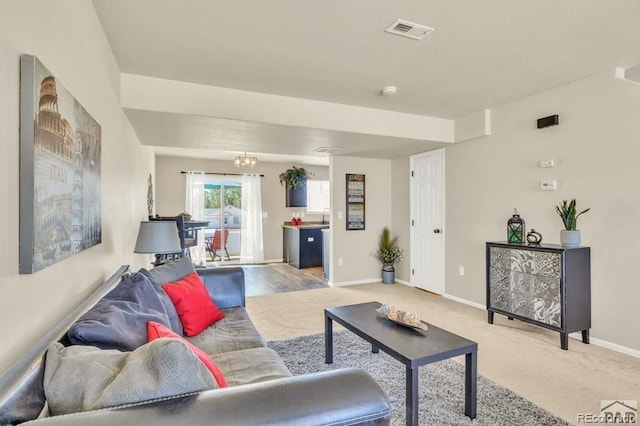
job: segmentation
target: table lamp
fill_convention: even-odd
[[[162,259],[165,255],[178,253],[182,251],[175,221],[142,221],[140,225],[136,243],[134,253],[151,253],[156,255],[156,261],[152,263],[155,267],[165,262]]]

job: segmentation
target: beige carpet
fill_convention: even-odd
[[[493,325],[487,323],[486,311],[462,304],[403,285],[364,284],[358,285],[247,297],[247,309],[255,324],[266,340],[280,340],[324,331],[323,308],[370,301],[393,304],[400,309],[415,312],[426,321],[477,342],[479,346],[478,373],[504,386],[571,423],[577,424],[577,413],[600,414],[600,400],[640,400],[640,359],[622,354],[594,345],[587,345],[570,338],[568,351],[560,350],[558,333],[516,321],[511,321],[497,314]]]

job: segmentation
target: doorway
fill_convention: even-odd
[[[411,252],[410,267],[412,272],[411,277],[411,284],[415,287],[438,294],[444,293],[444,194],[444,165],[445,153],[443,148],[425,153],[415,155],[410,157],[410,164],[412,175],[410,188],[411,196],[411,215],[412,219],[411,236]]]
[[[204,186],[204,219],[210,223],[205,230],[205,241],[207,262],[223,263],[239,263],[241,248],[242,205],[242,185],[238,177],[232,176],[216,176],[211,179],[207,179]]]

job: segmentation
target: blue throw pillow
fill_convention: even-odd
[[[168,295],[164,290],[161,283],[157,279],[151,272],[143,268],[138,271],[146,276],[148,280],[152,283],[156,290],[161,301],[164,306],[167,313],[170,325],[170,329],[179,335],[183,335],[183,327],[178,313],[172,301]]]
[[[178,334],[182,335],[182,328],[174,306],[157,282],[142,271],[131,275],[105,296],[76,322],[68,330],[67,335],[71,344],[89,345],[98,347],[102,349],[117,349],[123,351],[132,351],[147,342],[147,321],[154,321],[167,326]]]

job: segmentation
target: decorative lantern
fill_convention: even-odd
[[[524,242],[525,234],[525,222],[518,214],[516,209],[514,209],[514,213],[512,217],[508,220],[507,229],[507,243],[514,243],[519,244]]]

